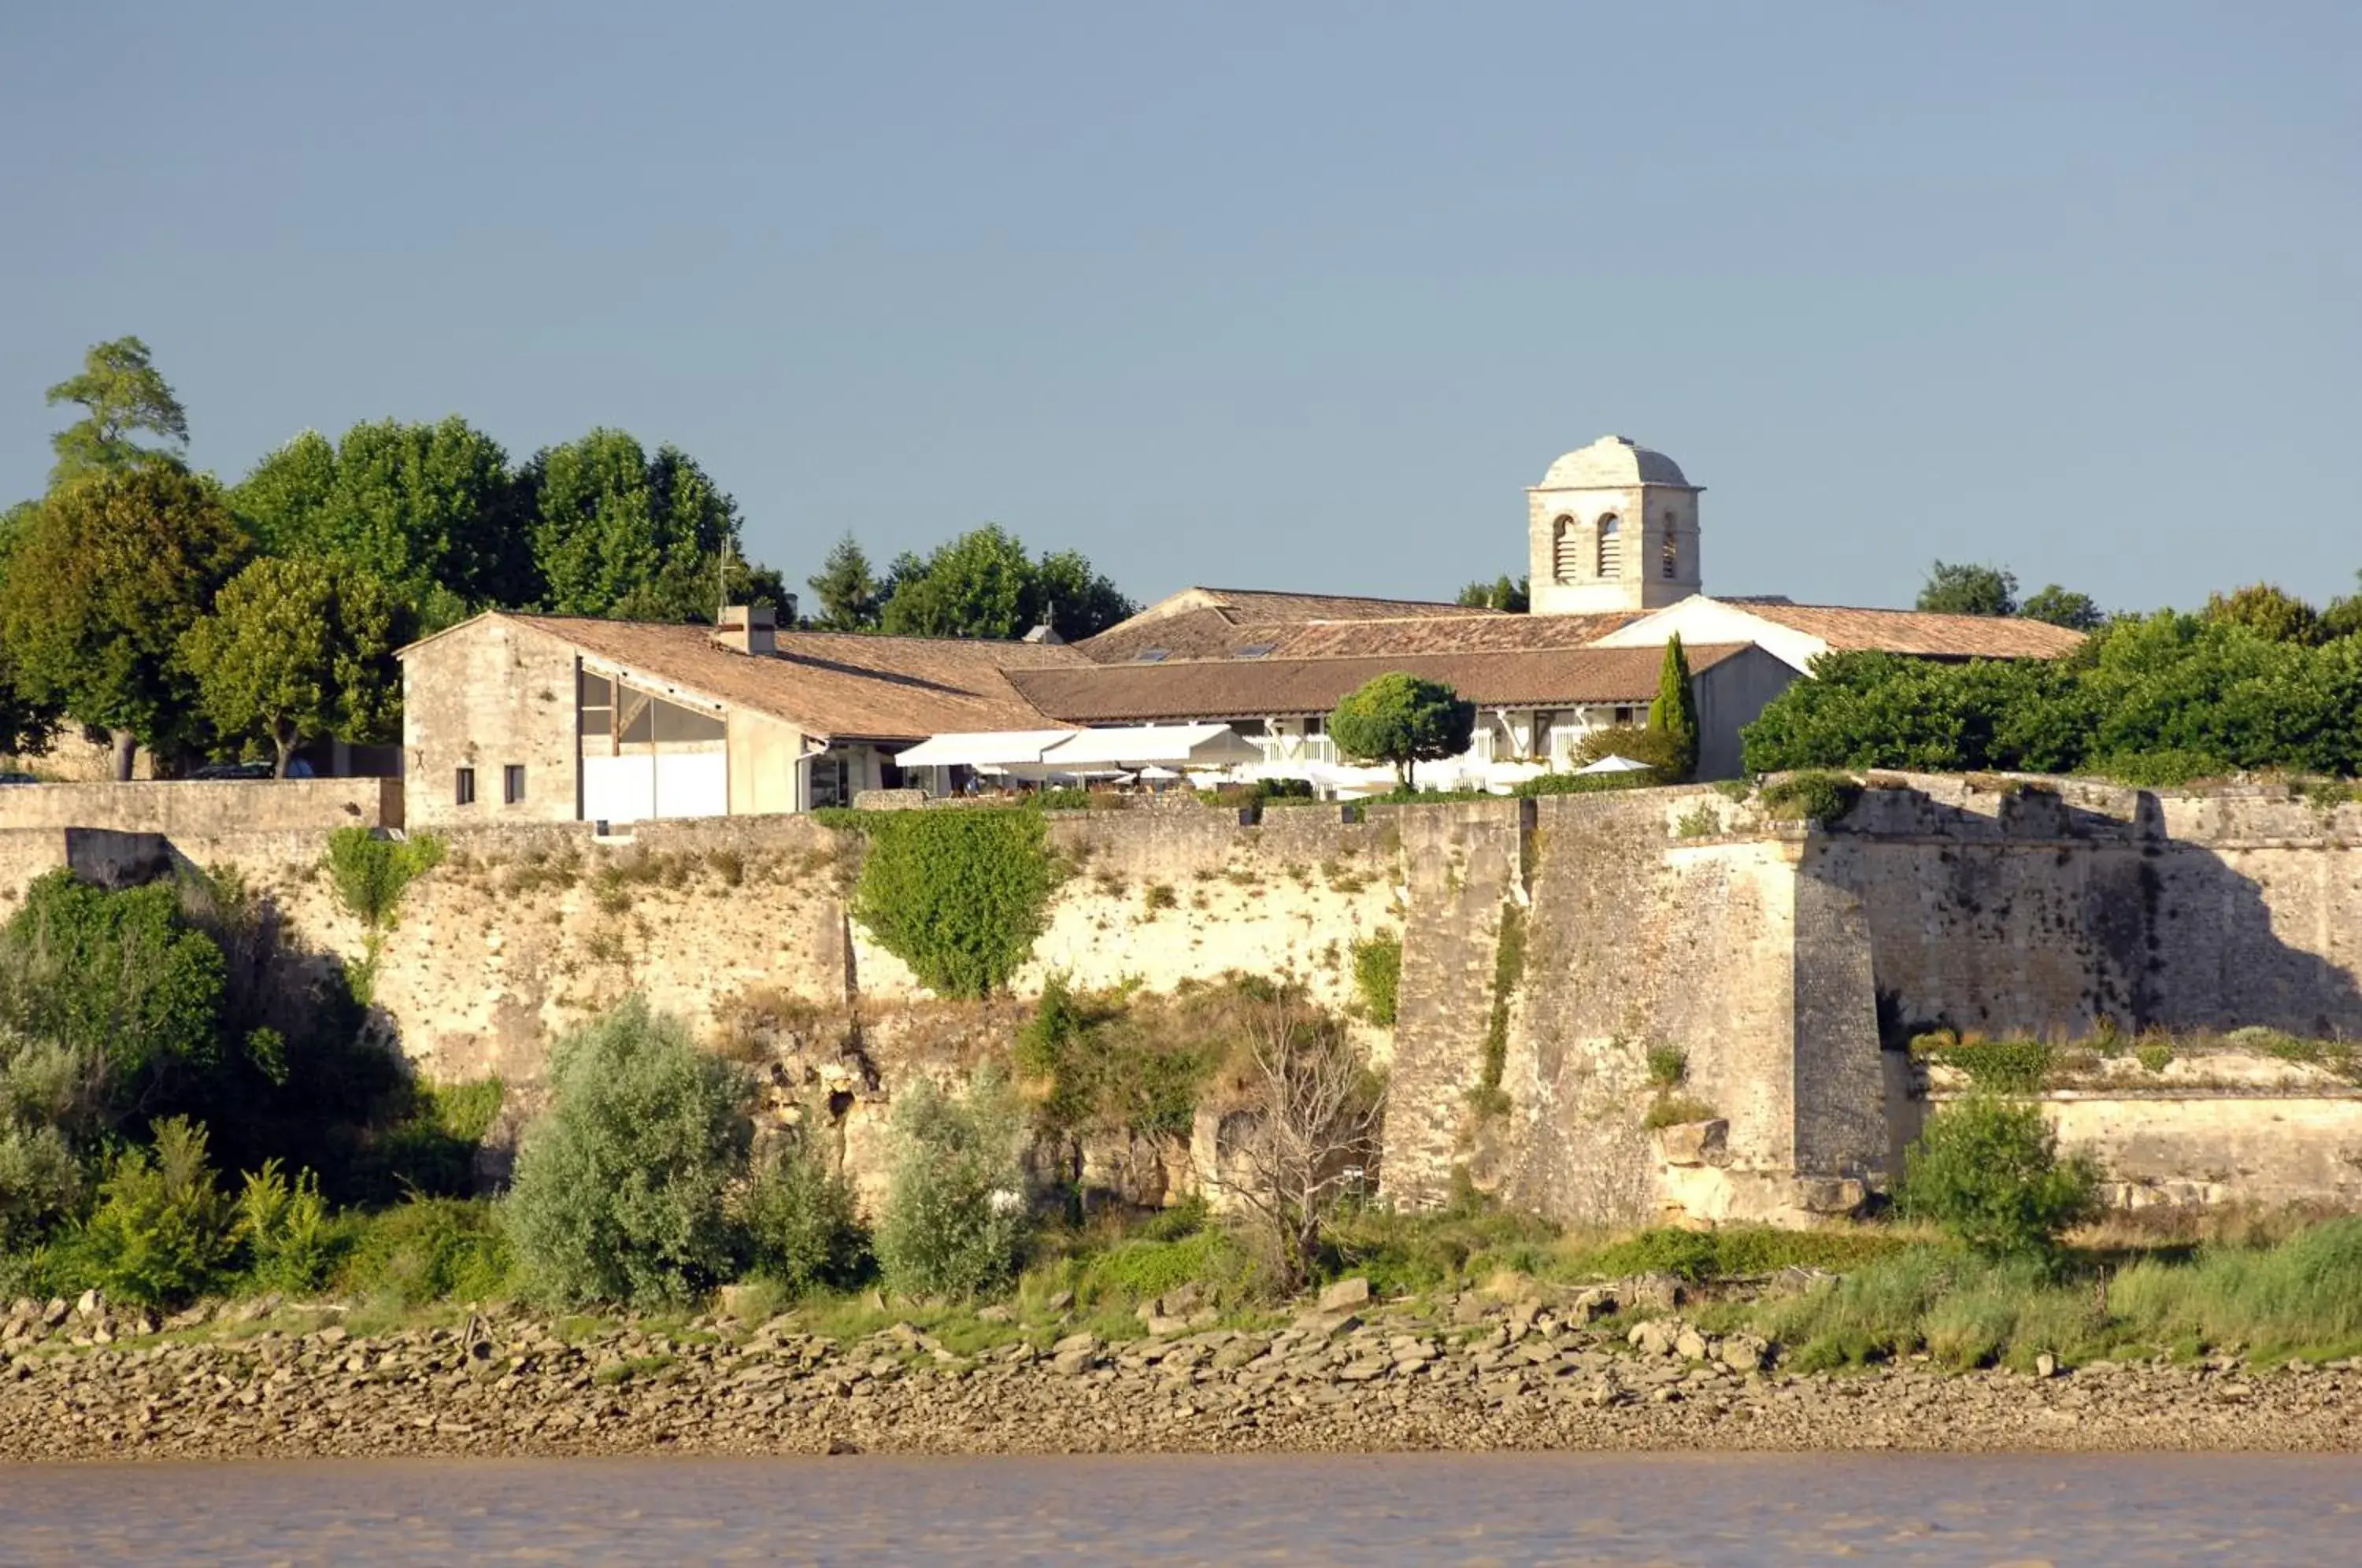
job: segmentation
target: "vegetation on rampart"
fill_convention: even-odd
[[[1362,1007],[1373,1022],[1391,1029],[1397,1021],[1403,951],[1400,935],[1384,932],[1352,944],[1351,953],[1355,988]]]

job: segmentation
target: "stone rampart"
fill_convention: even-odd
[[[403,822],[401,780],[381,778],[304,778],[297,779],[203,780],[28,784],[0,787],[0,830],[95,828],[200,838],[276,831],[327,831],[342,826],[400,827]]]

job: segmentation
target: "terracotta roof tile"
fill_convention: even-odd
[[[1725,601],[1761,618],[1823,639],[1834,649],[1882,651],[1929,657],[2057,658],[2071,654],[2084,642],[2084,634],[2031,620],[1908,611],[1796,604],[1776,600],[1732,599]]]
[[[1046,721],[1010,683],[1006,671],[1087,665],[1072,648],[1061,646],[811,633],[780,633],[776,655],[745,655],[716,644],[707,627],[516,614],[509,619],[569,643],[585,653],[719,701],[783,718],[812,734],[844,738],[920,739],[939,733],[1043,728]]]
[[[1010,679],[1043,712],[1076,724],[1197,718],[1269,717],[1328,712],[1344,696],[1380,674],[1401,670],[1447,683],[1483,706],[1546,707],[1584,703],[1646,701],[1655,695],[1662,657],[1661,648],[1575,648],[1341,658],[1193,661],[1014,671]],[[1694,673],[1745,651],[1748,645],[1723,645],[1687,649]]]

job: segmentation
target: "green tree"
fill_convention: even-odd
[[[1398,672],[1378,676],[1341,701],[1329,720],[1329,732],[1344,756],[1358,761],[1385,762],[1395,767],[1399,784],[1409,787],[1415,762],[1452,757],[1466,752],[1474,731],[1475,705],[1461,699],[1451,686]]]
[[[731,1189],[747,1176],[752,1085],[738,1069],[697,1047],[680,1019],[652,1013],[643,999],[635,998],[557,1042],[550,1061],[551,1109],[525,1132],[503,1216],[516,1253],[536,1291],[565,1305],[609,1302],[645,1307],[688,1301],[728,1277],[738,1245],[727,1202]]]
[[[219,587],[244,566],[251,548],[211,481],[171,467],[152,466],[99,474],[53,491],[8,552],[7,576],[0,585],[0,642],[17,684],[35,702],[53,703],[79,723],[109,732],[115,747],[115,778],[128,780],[137,745],[160,751],[192,746],[201,739],[193,683],[180,658],[181,639],[208,610]]]
[[[81,373],[48,389],[47,403],[79,404],[86,416],[51,436],[57,461],[51,476],[53,487],[94,470],[116,471],[159,462],[178,467],[188,438],[185,411],[164,379],[152,366],[149,349],[138,337],[127,337],[90,348]],[[131,439],[138,432],[160,436],[170,445],[162,449],[143,446]]]
[[[667,445],[651,456],[629,434],[602,427],[572,443],[543,449],[530,462],[523,478],[545,607],[559,614],[671,622],[711,621],[729,587],[722,558],[739,554],[739,520],[736,503],[687,455]]]
[[[226,739],[262,739],[273,747],[275,775],[284,778],[292,750],[304,736],[380,741],[398,732],[401,687],[394,650],[408,639],[409,613],[366,571],[320,559],[264,558],[250,564],[222,588],[212,613],[187,632],[181,647],[210,720]]]
[[[2085,633],[2095,631],[2104,624],[2106,617],[2091,596],[2066,589],[2056,583],[2047,585],[2026,598],[2019,611],[2021,617]]]
[[[1011,1099],[997,1080],[986,1077],[965,1098],[954,1099],[922,1076],[898,1097],[893,1114],[894,1156],[888,1197],[877,1237],[877,1253],[889,1288],[908,1297],[969,1298],[1004,1286],[1013,1272],[1025,1219],[1023,1170],[1018,1157],[1023,1123]]]
[[[2334,597],[2322,613],[2321,627],[2322,640],[2328,641],[2362,635],[2362,592]],[[2357,579],[2362,579],[2362,573],[2357,573]]]
[[[211,1073],[218,1064],[227,973],[221,947],[186,917],[175,889],[163,883],[120,890],[100,889],[61,869],[35,879],[0,933],[0,1018],[24,1036],[53,1043],[75,1064],[71,1074],[99,1086],[88,1111],[104,1129],[124,1115],[154,1106],[192,1078]]]
[[[1530,607],[1529,578],[1522,577],[1513,580],[1505,574],[1492,582],[1473,581],[1464,586],[1460,591],[1455,602],[1462,606],[1515,613],[1528,613]]]
[[[1665,647],[1658,693],[1649,710],[1647,728],[1664,737],[1671,768],[1667,782],[1684,782],[1695,775],[1699,756],[1700,729],[1693,681],[1680,634],[1672,635]]]
[[[819,573],[806,580],[819,605],[819,613],[811,618],[815,629],[836,632],[866,632],[878,629],[882,598],[869,558],[850,532],[840,538],[823,559]]]
[[[455,415],[431,425],[386,420],[355,425],[336,446],[308,431],[265,458],[228,495],[231,507],[270,553],[331,559],[360,568],[413,607],[426,630],[440,629],[480,607],[529,605],[540,590],[516,479],[501,445]]]
[[[1032,951],[1060,876],[1045,849],[1043,819],[1034,812],[914,812],[884,814],[871,825],[853,912],[887,949],[910,965],[921,982],[945,997],[982,997],[1002,987]]]
[[[1992,566],[1938,561],[1935,562],[1916,601],[1916,608],[1923,612],[1998,617],[2016,614],[2016,578],[2008,570]]]
[[[2227,593],[2211,593],[2203,615],[2210,622],[2244,626],[2268,641],[2312,646],[2324,640],[2321,614],[2309,603],[2269,583],[2255,583]]]
[[[1046,553],[1036,561],[1018,538],[998,525],[988,525],[950,540],[922,559],[906,552],[890,568],[881,617],[882,629],[892,635],[1010,640],[1045,624],[1069,642],[1096,634],[1136,613],[1137,607],[1078,552]]]
[[[1907,1152],[1898,1206],[1906,1216],[1932,1221],[1971,1248],[1989,1256],[2043,1255],[2054,1252],[2060,1233],[2094,1213],[2101,1172],[2088,1157],[2058,1158],[2056,1137],[2037,1107],[1981,1093],[1937,1112],[1926,1132]]]

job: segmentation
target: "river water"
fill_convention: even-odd
[[[1792,1564],[1849,1561],[1884,1565],[2337,1564],[2362,1562],[2362,1459],[2246,1456],[1506,1456],[1385,1455],[1322,1457],[349,1462],[0,1467],[0,1563],[662,1563],[759,1562],[1381,1564]]]

